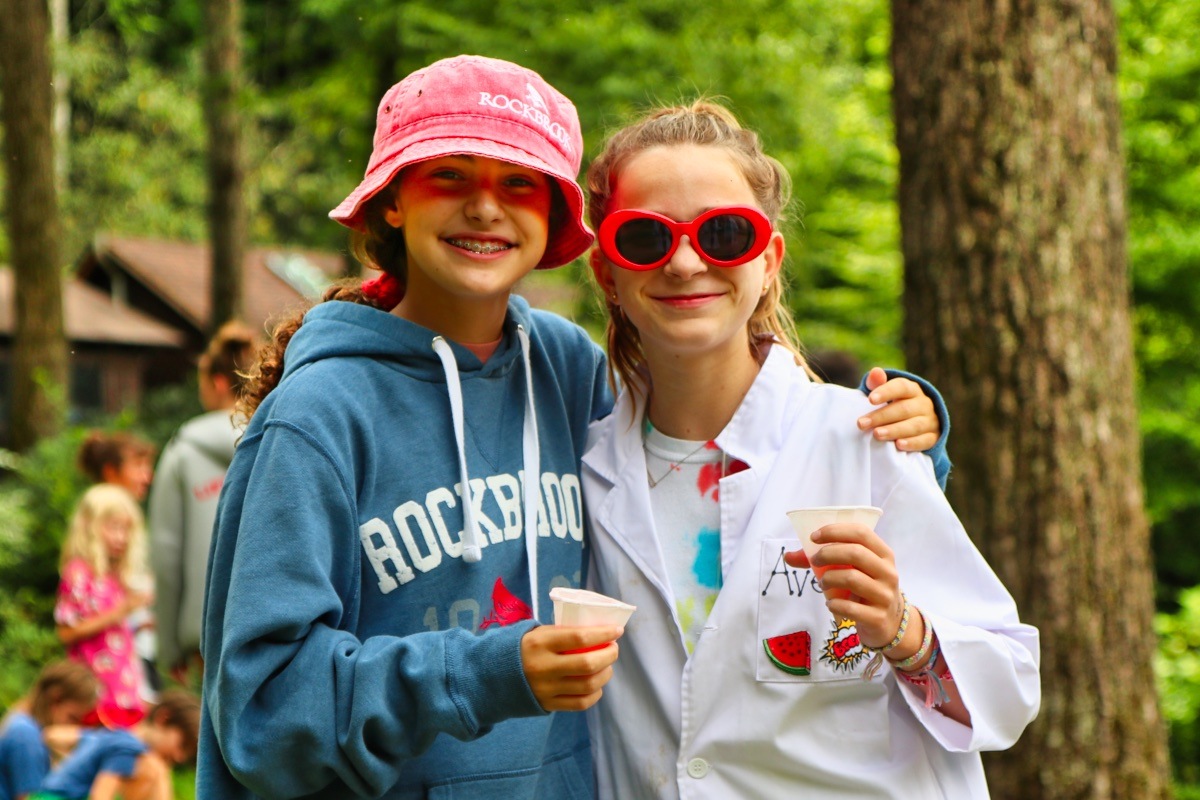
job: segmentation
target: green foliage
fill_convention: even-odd
[[[22,457],[0,450],[0,464],[10,471],[0,482],[0,665],[0,708],[5,707],[26,691],[40,667],[64,654],[54,632],[53,611],[58,581],[58,566],[62,543],[76,503],[89,482],[76,466],[77,452],[90,427],[73,426],[58,435],[44,439]],[[95,426],[105,430],[131,430],[161,446],[184,420],[199,412],[194,385],[169,388],[150,394],[137,414],[132,410],[111,419],[98,420]]]
[[[174,791],[174,797],[178,800],[192,800],[195,796],[195,782],[196,776],[194,768],[180,767],[175,769],[172,775]]]
[[[31,615],[26,602],[33,592],[14,580],[0,580],[6,590],[0,593],[0,661],[6,668],[0,671],[0,709],[6,708],[16,699],[26,692],[47,654],[44,648],[32,643],[40,637],[53,639],[53,634],[40,614]],[[9,573],[18,546],[22,541],[29,522],[25,492],[0,485],[0,574]],[[6,467],[14,462],[10,458]]]
[[[1155,663],[1160,698],[1164,715],[1170,727],[1170,744],[1174,773],[1177,780],[1200,788],[1200,587],[1184,590],[1179,597],[1179,611],[1174,614],[1158,614],[1155,623],[1160,642]]]
[[[145,44],[99,27],[75,35],[64,60],[72,81],[72,120],[68,188],[60,197],[66,239],[64,257],[73,260],[95,233],[110,231],[195,240],[205,235],[204,131],[198,101],[198,69],[194,58],[177,67],[166,68],[144,57]]]
[[[1200,5],[1162,0],[1124,0],[1117,5],[1122,25],[1121,82],[1129,172],[1129,251],[1134,287],[1137,357],[1141,374],[1140,399],[1148,510],[1153,524],[1160,602],[1167,608],[1178,590],[1200,583],[1200,550],[1195,546],[1194,532],[1200,525],[1200,317],[1196,314],[1200,306],[1200,108],[1196,101],[1196,88],[1200,83],[1200,49],[1195,46],[1200,27]]]
[[[54,437],[43,439],[20,459],[17,471],[0,485],[1,502],[16,512],[8,520],[5,555],[0,564],[0,586],[20,587],[32,590],[38,597],[52,597],[58,583],[58,561],[62,543],[75,503],[88,482],[76,466],[76,455],[86,433],[86,428],[75,426]],[[47,624],[51,621],[48,612],[41,620]]]
[[[128,420],[128,425],[137,428],[139,434],[155,444],[160,452],[170,438],[184,422],[204,412],[198,397],[197,376],[193,373],[183,385],[162,387],[145,396],[136,418]]]
[[[345,232],[325,215],[360,179],[369,153],[376,103],[393,81],[436,58],[470,52],[515,60],[543,73],[578,104],[589,156],[597,153],[605,134],[652,104],[719,95],[789,168],[795,199],[788,239],[791,302],[808,347],[848,349],[866,363],[899,364],[901,269],[895,193],[898,168],[891,121],[888,6],[884,1],[720,0],[684,6],[676,0],[480,4],[471,0],[300,0],[285,4],[246,0],[243,109],[250,235],[253,241],[344,248]],[[1200,4],[1183,0],[1116,0],[1120,41],[1120,81],[1129,184],[1129,255],[1132,274],[1147,503],[1153,526],[1162,608],[1171,608],[1179,591],[1200,582],[1200,552],[1191,533],[1200,527],[1200,108]],[[60,58],[72,77],[73,116],[68,187],[63,195],[66,258],[103,230],[203,240],[205,232],[205,134],[199,101],[201,17],[197,0],[101,0],[72,4],[72,41]],[[58,541],[82,482],[72,466],[78,428],[37,447],[19,473],[0,483],[0,587],[27,586],[41,598],[55,577]],[[21,611],[14,601],[0,603],[0,664],[22,664],[16,650],[38,657],[36,637],[21,632],[45,619],[45,602]],[[1178,765],[1200,762],[1200,735],[1188,733],[1197,713],[1177,670],[1164,685],[1172,720]],[[152,400],[161,405],[137,418],[148,437],[161,445],[179,422],[195,411],[194,386]],[[602,324],[602,313],[589,291],[574,316],[595,332]],[[586,268],[577,263],[546,278],[586,283]],[[1173,671],[1187,663],[1186,649],[1169,657]],[[29,672],[12,667],[14,686]],[[8,245],[0,232],[0,261]]]
[[[6,708],[28,691],[42,666],[62,657],[62,648],[51,625],[46,622],[48,615],[44,598],[30,587],[21,587],[14,593],[0,594],[0,662],[6,666],[0,673],[0,709]]]
[[[0,593],[0,663],[6,666],[0,673],[0,709],[5,708],[27,691],[41,666],[63,654],[54,632],[52,622],[53,588],[56,583],[57,550],[51,552],[32,536],[37,515],[30,499],[35,494],[12,478],[0,483],[0,587],[5,587]],[[44,573],[39,577],[26,574],[31,565],[52,570],[48,581]],[[16,456],[9,454],[5,466],[10,468],[22,463]]]

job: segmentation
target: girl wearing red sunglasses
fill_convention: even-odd
[[[978,752],[1012,746],[1039,704],[1037,630],[1020,622],[1014,603],[970,541],[935,482],[930,460],[853,432],[871,406],[861,393],[812,381],[782,299],[785,243],[775,224],[788,204],[788,174],[724,108],[700,101],[690,107],[659,110],[615,135],[589,169],[590,217],[599,239],[590,261],[609,308],[610,377],[623,388],[611,416],[599,424],[583,460],[582,479],[590,526],[592,587],[638,606],[621,639],[621,662],[593,713],[600,797],[781,797],[785,796],[967,798],[988,796]],[[879,523],[826,525],[813,536],[824,547],[808,562],[785,514],[794,508],[849,505],[882,507]],[[816,579],[812,569],[840,565]]]

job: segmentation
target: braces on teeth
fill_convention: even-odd
[[[475,242],[453,239],[446,240],[453,245],[480,254],[490,254],[511,248],[510,244],[485,243]]]

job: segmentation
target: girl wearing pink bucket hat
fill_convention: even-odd
[[[532,270],[568,264],[592,244],[577,183],[583,141],[574,105],[534,72],[503,61],[462,55],[416,71],[392,88],[380,102],[373,151],[363,181],[330,216],[353,230],[355,254],[382,274],[360,286],[339,286],[301,319],[285,320],[264,352],[241,405],[249,423],[226,476],[210,558],[203,642],[205,705],[197,777],[200,798],[298,797],[474,798],[593,798],[594,791],[585,715],[548,712],[585,710],[596,702],[617,658],[618,627],[540,626],[552,586],[579,587],[585,570],[579,465],[590,424],[612,408],[603,353],[580,328],[511,294],[517,281]]]
[[[583,194],[575,180],[583,153],[580,126],[573,104],[534,72],[508,62],[463,55],[419,69],[394,86],[380,102],[373,152],[363,181],[330,215],[355,231],[355,253],[383,274],[362,286],[337,287],[324,302],[278,328],[243,403],[252,416],[227,473],[211,552],[204,636],[204,727],[197,766],[201,798],[297,797],[592,798],[593,782],[585,717],[547,712],[582,710],[593,704],[612,673],[620,628],[538,626],[551,587],[581,585],[583,528],[578,469],[589,423],[610,410],[603,355],[581,329],[510,294],[528,271],[567,264],[594,241],[583,220]]]

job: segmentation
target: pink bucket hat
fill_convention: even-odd
[[[464,55],[442,60],[410,74],[390,89],[379,104],[373,149],[363,181],[328,216],[354,230],[366,231],[361,207],[407,165],[455,153],[487,157],[533,168],[555,179],[568,206],[568,217],[550,230],[547,248],[537,268],[552,268],[568,263],[586,251],[595,238],[584,222],[584,197],[576,181],[582,158],[582,135],[575,106],[535,72],[508,62],[479,56]]]

